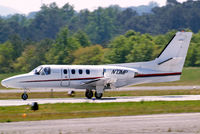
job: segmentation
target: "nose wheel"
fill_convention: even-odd
[[[28,94],[24,93],[21,95],[21,97],[23,100],[27,100],[28,98]]]

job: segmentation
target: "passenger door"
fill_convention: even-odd
[[[65,87],[69,86],[70,82],[70,73],[68,68],[62,68],[61,71],[61,86]]]

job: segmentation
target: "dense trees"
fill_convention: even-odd
[[[35,17],[29,18],[22,15],[15,15],[5,19],[0,18],[0,73],[5,73],[15,71],[29,71],[39,65],[44,64],[104,64],[145,61],[154,59],[159,54],[162,49],[176,32],[178,30],[187,29],[185,30],[191,29],[194,33],[188,54],[185,66],[200,66],[200,32],[198,32],[200,29],[200,1],[194,1],[190,0],[182,4],[177,2],[176,0],[168,0],[167,6],[154,8],[151,14],[146,14],[140,15],[131,8],[123,9],[117,6],[113,6],[106,8],[99,8],[92,12],[85,10],[78,12],[75,11],[71,5],[67,4],[60,8],[54,3],[48,5],[43,5],[40,11],[36,13]]]
[[[118,36],[108,43],[107,48],[105,48],[100,45],[92,45],[84,32],[78,32],[74,34],[69,34],[70,32],[67,27],[63,27],[57,35],[56,39],[52,40],[46,39],[39,42],[34,42],[26,41],[29,43],[22,43],[22,46],[25,46],[23,50],[14,48],[16,47],[14,43],[18,44],[12,40],[6,42],[0,45],[0,72],[3,73],[15,71],[21,71],[26,72],[31,70],[37,66],[43,64],[87,64],[94,65],[103,64],[120,63],[131,62],[146,61],[154,59],[160,52],[165,46],[172,37],[176,31],[169,32],[164,35],[152,36],[149,34],[143,34],[136,32],[132,30],[128,31],[123,35]],[[192,41],[189,50],[185,65],[186,66],[200,66],[200,32],[193,35]],[[17,57],[15,49],[19,51],[20,55]],[[14,39],[17,40],[18,38]],[[20,42],[20,40],[17,41]]]
[[[70,36],[69,33],[68,28],[66,27],[64,27],[58,34],[55,42],[50,49],[46,54],[47,63],[53,64],[71,64],[74,59],[72,55],[72,52],[80,47],[80,43],[79,43],[78,39],[75,38]]]
[[[98,45],[94,45],[92,46],[91,46],[83,48],[82,47],[75,51],[74,52],[73,54],[74,58],[73,64],[86,65],[88,64],[93,65],[97,65],[103,63],[104,50],[102,46]]]

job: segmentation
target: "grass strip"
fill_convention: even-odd
[[[41,120],[60,119],[83,118],[94,117],[101,117],[116,116],[139,115],[151,114],[172,113],[179,113],[196,112],[200,112],[200,101],[175,101],[171,102],[163,101],[158,101],[150,102],[140,101],[142,102],[108,103],[74,103],[76,104],[69,103],[47,104],[39,105],[39,110],[34,112],[30,110],[30,106],[20,106],[4,107],[0,107],[0,122],[4,122],[25,121]],[[26,117],[21,116],[25,113]]]

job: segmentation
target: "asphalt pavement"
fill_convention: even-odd
[[[4,123],[0,123],[0,133],[5,134],[63,134],[196,134],[200,133],[200,113],[185,113],[181,114],[162,114],[150,115],[132,116],[110,117],[88,118],[73,119],[51,120],[40,121],[18,122]]]

